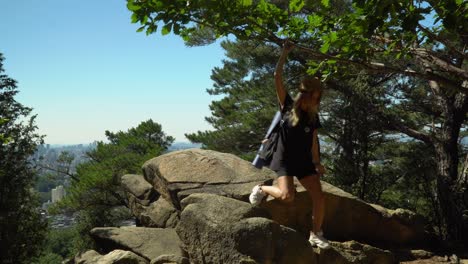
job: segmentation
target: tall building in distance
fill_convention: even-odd
[[[65,195],[65,190],[63,186],[61,185],[60,185],[55,188],[51,190],[52,202],[53,203],[55,203],[61,200]]]

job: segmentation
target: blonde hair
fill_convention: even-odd
[[[319,92],[319,97],[318,102],[320,102],[322,91],[320,80],[317,77],[307,76],[303,78],[300,84],[299,91],[294,100],[293,107],[291,112],[291,116],[290,120],[292,125],[295,126],[299,123],[300,120],[305,119],[309,122],[316,123],[316,117],[318,113],[319,109],[319,103],[313,107],[307,112],[301,111],[301,102],[303,94]]]

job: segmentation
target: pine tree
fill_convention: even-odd
[[[120,183],[121,176],[128,174],[141,174],[141,167],[145,161],[163,154],[173,142],[174,138],[164,133],[161,125],[150,119],[140,123],[137,127],[122,131],[114,132],[106,131],[105,134],[109,142],[97,142],[97,148],[87,153],[90,161],[78,164],[76,174],[72,176],[71,186],[67,188],[67,195],[54,210],[66,212],[75,212],[78,218],[77,229],[81,236],[76,248],[81,249],[89,248],[93,243],[89,236],[89,231],[93,228],[99,226],[113,226],[130,217],[130,213],[127,207],[128,203],[125,193]]]
[[[363,75],[355,77],[344,77],[332,82],[332,87],[324,97],[322,111],[328,116],[323,122],[325,139],[332,147],[326,148],[323,154],[328,166],[330,173],[324,176],[326,180],[350,192],[368,202],[381,204],[390,208],[407,208],[422,214],[431,219],[434,226],[440,227],[440,217],[436,201],[435,188],[435,155],[431,146],[423,142],[407,137],[403,137],[388,124],[388,118],[397,116],[414,126],[423,126],[428,120],[427,116],[421,114],[421,108],[424,103],[421,98],[416,96],[424,87],[412,82],[409,94],[401,93],[395,101],[393,81],[384,75],[379,78]],[[386,116],[382,116],[380,109],[386,109]]]
[[[32,109],[24,106],[15,100],[14,96],[18,93],[16,81],[3,74],[3,56],[0,52],[0,121],[0,138],[0,193],[0,263],[28,263],[28,260],[36,254],[44,237],[47,225],[40,215],[38,198],[32,190],[36,175],[29,158],[43,141],[42,136],[36,134],[35,116],[30,117]]]

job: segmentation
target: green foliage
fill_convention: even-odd
[[[51,192],[49,191],[58,185],[52,180],[53,178],[53,176],[49,174],[45,174],[47,175],[43,175],[37,179],[36,183],[36,187],[35,187],[38,192],[45,193]]]
[[[281,45],[285,39],[291,40],[312,56],[309,60],[324,61],[324,64],[311,64],[310,72],[321,72],[327,76],[346,70],[351,64],[373,73],[389,73],[394,72],[427,80],[435,79],[443,84],[444,88],[453,92],[460,91],[467,93],[467,87],[462,87],[459,81],[467,78],[468,72],[457,62],[450,66],[443,62],[446,58],[439,46],[448,48],[455,61],[466,57],[463,49],[468,40],[468,5],[462,1],[391,1],[383,0],[363,1],[323,0],[319,6],[315,1],[296,0],[292,1],[246,1],[242,0],[230,1],[188,1],[184,0],[164,1],[149,1],[127,0],[127,7],[132,13],[132,23],[141,23],[140,31],[146,30],[147,34],[155,33],[160,25],[163,36],[172,30],[176,35],[180,35],[187,41],[201,28],[209,28],[216,39],[231,34],[240,40],[257,40],[271,42]],[[401,64],[402,59],[413,60],[412,64]],[[341,63],[326,63],[332,61]],[[430,25],[432,15],[434,19]]]
[[[32,262],[34,264],[61,264],[63,260],[63,259],[60,255],[50,252],[47,253],[42,255],[39,258]]]
[[[39,264],[43,264],[62,263],[63,260],[73,258],[76,253],[81,249],[79,244],[81,240],[80,235],[76,227],[70,227],[72,228],[58,229],[50,229],[47,235],[46,239],[43,243],[43,248],[40,256],[33,260],[32,263]]]
[[[387,102],[385,95],[385,87],[379,87],[374,84],[378,80],[363,76],[355,78],[341,81],[334,86],[334,90],[328,93],[324,98],[322,110],[329,116],[323,122],[327,136],[331,138],[335,147],[330,153],[324,153],[324,157],[328,160],[333,176],[330,181],[364,200],[375,202],[374,196],[378,196],[375,189],[379,181],[372,172],[369,163],[385,158],[374,155],[377,149],[387,143],[396,141],[386,137],[385,122],[373,111],[371,107],[384,106]]]
[[[75,228],[68,228],[64,229],[53,229],[49,231],[46,242],[46,251],[52,252],[59,255],[63,258],[68,258],[73,257],[74,247],[75,247],[74,242],[78,239],[79,235]]]
[[[125,132],[120,131],[116,133],[106,131],[105,133],[109,143],[102,142],[98,142],[96,149],[87,153],[91,161],[78,165],[75,180],[67,191],[68,194],[61,206],[78,210],[97,205],[125,205],[125,199],[121,191],[120,182],[120,177],[125,174],[136,174],[141,172],[141,165],[147,160],[163,153],[170,145],[174,141],[173,137],[165,135],[160,125],[150,120],[140,123],[136,128],[132,128]]]
[[[240,0],[232,1],[208,1],[202,2],[177,0],[173,1],[164,1],[144,2],[131,0],[127,2],[127,8],[133,12],[131,21],[134,23],[140,22],[142,26],[139,31],[145,30],[147,34],[151,34],[157,31],[160,26],[158,23],[163,21],[161,31],[163,35],[172,31],[176,34],[188,39],[197,28],[207,26],[213,28],[215,36],[224,36],[233,31],[238,38],[245,39],[249,38],[253,33],[257,37],[267,37],[272,27],[275,31],[279,31],[279,24],[272,19],[278,19],[283,21],[287,21],[287,12],[275,5],[265,0],[257,1],[254,5],[253,1]],[[300,1],[296,1],[298,3],[291,5],[295,11],[300,7]],[[196,26],[193,22],[197,22]]]
[[[42,141],[42,137],[35,133],[35,116],[29,117],[32,109],[24,106],[15,100],[15,96],[18,92],[16,85],[16,81],[3,74],[3,56],[0,52],[0,120],[0,134],[3,138],[0,142],[0,246],[1,263],[25,263],[37,253],[39,243],[43,238],[47,223],[42,219],[38,209],[39,207],[38,198],[31,190],[34,181],[35,173],[31,166],[29,158],[34,152],[36,148]]]
[[[5,144],[7,143],[12,139],[6,138],[4,134],[0,134],[0,143]],[[0,118],[0,125],[1,125],[5,124],[8,120],[6,119]]]
[[[419,109],[416,98],[408,99],[421,92],[416,84],[412,84],[412,89],[407,89],[408,93],[400,93],[398,102],[394,100],[394,86],[387,84],[391,81],[383,82],[377,77],[372,78],[363,75],[335,84],[333,91],[329,91],[324,98],[322,110],[327,114],[328,118],[323,123],[327,137],[332,138],[328,141],[334,148],[325,148],[323,156],[330,171],[331,175],[325,175],[327,181],[340,187],[366,201],[383,205],[390,208],[407,208],[422,214],[432,220],[436,226],[437,219],[434,214],[436,208],[432,202],[435,198],[434,193],[435,167],[434,152],[429,145],[415,141],[402,140],[401,135],[393,134],[388,124],[388,119],[396,117],[415,127],[422,126],[428,121],[420,114],[421,104],[425,105],[419,99]],[[380,108],[386,108],[385,116],[380,112]],[[399,80],[400,85],[404,85],[404,81]],[[404,106],[405,111],[401,111]]]
[[[16,101],[14,97],[18,93],[16,81],[3,74],[3,56],[0,52],[0,121],[0,134],[2,138],[0,142],[0,239],[0,253],[1,263],[25,263],[38,252],[40,242],[43,238],[47,224],[42,218],[39,212],[39,199],[32,190],[36,175],[30,163],[29,158],[34,152],[38,145],[42,143],[42,137],[35,133],[35,116],[30,117],[31,109]]]
[[[173,137],[165,135],[160,124],[154,122],[150,119],[141,123],[136,127],[124,132],[105,132],[108,142],[97,142],[97,148],[87,153],[91,160],[78,165],[71,185],[67,190],[67,196],[51,211],[70,211],[77,212],[78,216],[77,231],[80,239],[76,241],[77,249],[88,249],[93,243],[89,236],[89,232],[93,227],[118,225],[119,221],[130,218],[129,210],[125,207],[127,204],[126,197],[120,183],[121,176],[128,174],[141,174],[141,167],[144,162],[163,153],[174,141]]]
[[[416,141],[410,141],[406,142],[402,142],[388,146],[388,148],[379,149],[380,155],[393,158],[391,163],[385,165],[392,169],[387,171],[394,174],[392,175],[396,180],[389,185],[381,194],[378,201],[383,205],[389,208],[406,208],[425,216],[431,222],[434,227],[440,228],[440,216],[438,213],[436,199],[436,163],[434,159],[434,150],[429,146]],[[381,169],[377,167],[374,169]]]

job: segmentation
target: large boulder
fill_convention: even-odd
[[[410,211],[401,209],[394,210],[390,210],[377,205],[369,204],[346,192],[334,186],[322,181],[322,186],[325,196],[325,216],[322,228],[327,238],[340,241],[355,240],[374,245],[388,246],[401,245],[420,245],[428,242],[430,235],[426,232],[424,219],[420,216]],[[297,190],[296,197],[293,203],[289,204],[285,204],[270,197],[260,205],[269,211],[272,216],[272,219],[282,225],[290,227],[306,235],[311,228],[312,208],[312,203],[310,197],[305,189],[296,181]]]
[[[162,198],[160,198],[155,202],[151,203],[148,207],[143,207],[138,217],[141,225],[147,227],[170,228],[175,228],[179,220],[179,212],[173,205],[173,204]]]
[[[244,202],[212,194],[193,194],[181,201],[182,209],[181,218],[176,230],[183,243],[192,263],[282,263],[311,264],[316,263],[316,256],[306,237],[292,229],[282,226],[268,218],[268,213],[261,209]]]
[[[162,197],[156,201],[151,203],[147,207],[138,202],[136,198],[130,195],[129,194],[128,199],[129,207],[132,213],[136,217],[139,226],[161,228],[173,228],[177,225],[179,218],[179,212],[174,206],[174,205],[163,198]]]
[[[147,260],[150,261],[162,255],[172,255],[184,257],[186,255],[181,248],[181,242],[174,229],[166,228],[167,229],[157,228],[131,227],[122,227],[118,228],[114,227],[99,227],[91,230],[91,235],[99,247],[101,251],[108,252],[117,249],[121,249],[131,251],[143,257]]]
[[[143,166],[143,173],[146,180],[152,184],[157,191],[167,200],[172,202],[176,208],[180,209],[180,201],[184,198],[193,193],[212,193],[244,201],[248,201],[248,197],[253,186],[260,183],[266,183],[271,184],[274,174],[272,171],[267,169],[259,170],[254,167],[247,161],[241,159],[235,155],[208,150],[194,149],[176,151],[157,157],[146,162]]]
[[[157,258],[152,260],[150,263],[151,264],[190,264],[190,263],[189,259],[184,257],[172,255],[162,255]]]
[[[138,225],[141,225],[147,227],[166,228],[167,227],[174,228],[178,221],[179,213],[171,203],[162,198],[158,199],[159,195],[150,183],[146,181],[144,177],[140,175],[128,174],[121,177],[121,182],[126,192],[129,207],[133,215],[136,217]]]
[[[159,195],[154,189],[150,183],[148,183],[142,175],[130,174],[126,174],[121,177],[121,184],[125,191],[130,195],[135,198],[135,201],[144,206],[148,206],[149,204],[157,199]]]
[[[75,256],[74,261],[73,263],[78,264],[84,264],[97,263],[98,259],[102,257],[99,253],[94,250],[88,250],[88,251],[80,253],[79,253]]]
[[[331,247],[325,250],[321,249],[314,249],[318,256],[318,263],[329,264],[391,264],[396,263],[395,257],[392,252],[354,241],[348,241],[344,242],[331,242]]]
[[[134,253],[129,251],[119,250],[115,250],[105,255],[101,255],[97,252],[93,250],[90,250],[76,256],[74,260],[74,264],[97,264],[95,263],[102,264],[148,264],[149,262],[145,259],[139,256]]]

